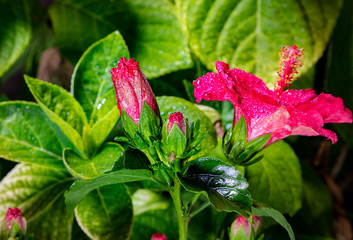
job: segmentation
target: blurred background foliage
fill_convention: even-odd
[[[70,81],[74,66],[82,54],[91,44],[116,30],[120,31],[126,42],[132,57],[139,61],[144,72],[157,96],[166,95],[182,97],[194,103],[192,81],[209,71],[213,71],[217,60],[227,62],[233,67],[243,69],[263,79],[270,88],[277,79],[276,74],[279,61],[278,53],[281,47],[295,44],[305,51],[304,67],[300,71],[299,80],[293,83],[293,88],[314,88],[317,93],[324,92],[343,98],[345,105],[353,110],[353,26],[353,0],[291,0],[285,1],[273,0],[80,0],[0,0],[0,101],[13,100],[33,100],[24,82],[23,73],[70,89]],[[292,146],[300,160],[304,183],[302,207],[291,219],[295,231],[301,233],[302,239],[311,234],[322,236],[333,236],[338,239],[350,239],[352,232],[350,223],[353,219],[353,194],[353,150],[353,126],[348,124],[330,125],[339,135],[339,142],[333,145],[319,137],[291,137],[286,140]],[[221,125],[227,129],[232,121],[233,114],[229,103],[201,102],[211,107],[208,112],[215,124],[222,120]],[[14,167],[15,163],[0,159],[0,173],[1,179]],[[137,218],[137,223],[142,225],[158,215],[144,215]],[[197,229],[191,235],[201,236]],[[276,227],[272,227],[272,232],[278,234]],[[248,174],[257,173],[255,167]],[[205,214],[216,214],[209,209]],[[214,218],[227,218],[224,214]],[[81,235],[74,230],[73,234]],[[215,108],[219,113],[212,112]]]

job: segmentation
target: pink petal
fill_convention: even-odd
[[[234,104],[235,104],[237,100],[237,96],[233,90],[228,88],[228,87],[225,80],[220,74],[211,72],[200,78],[199,78],[193,82],[194,88],[195,86],[194,92],[195,98],[198,103],[203,99],[207,101],[214,100],[219,101],[223,101],[228,100]]]
[[[281,104],[294,107],[302,103],[308,102],[309,101],[317,97],[317,96],[314,90],[312,89],[308,89],[298,90],[291,89],[284,91],[279,97]]]
[[[344,106],[342,99],[338,97],[334,97],[330,94],[321,93],[318,97],[312,100],[302,104],[298,106],[298,109],[304,112],[313,109],[321,114],[323,119],[324,123],[352,123],[352,113],[349,109]]]
[[[282,106],[275,112],[265,117],[255,118],[251,118],[247,120],[248,132],[248,142],[260,136],[267,134],[272,133],[271,138],[267,144],[271,143],[277,140],[282,139],[288,136],[292,133],[292,128],[291,124],[290,115],[288,112],[286,107]]]
[[[169,122],[167,126],[167,133],[169,134],[172,129],[174,125],[175,122],[177,125],[184,134],[185,134],[185,121],[182,113],[181,112],[177,112],[170,115],[169,114],[169,119],[168,117]]]
[[[157,115],[158,110],[158,106],[152,91],[149,84],[144,75],[140,69],[138,62],[133,59],[127,59],[124,57],[119,60],[117,68],[112,68],[111,72],[117,99],[117,104],[121,113],[121,107],[131,117],[134,122],[138,125],[140,116],[144,102],[146,102]]]

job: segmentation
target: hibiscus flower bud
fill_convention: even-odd
[[[229,232],[230,238],[230,240],[237,240],[254,239],[253,235],[255,234],[251,225],[245,218],[240,215],[236,219],[231,226],[230,233]]]
[[[152,235],[151,240],[167,240],[167,239],[166,235],[160,234],[162,233],[157,232],[156,234]]]
[[[231,227],[229,235],[230,235],[230,240],[237,240],[254,239],[259,236],[262,232],[263,224],[262,225],[262,220],[261,218],[257,216],[253,216],[254,225],[250,223],[250,222],[240,215],[239,215],[235,221],[233,223]]]
[[[169,160],[173,161],[176,157],[181,157],[187,148],[190,140],[190,127],[188,122],[183,116],[182,112],[178,112],[171,114],[163,126],[162,133],[162,137],[163,149],[167,156],[174,156]]]
[[[263,232],[263,222],[261,218],[262,217],[257,216],[253,216],[253,218],[254,222],[253,227],[255,234],[256,237],[262,234]]]
[[[149,137],[154,137],[159,134],[160,120],[159,108],[150,86],[144,75],[140,69],[138,62],[133,59],[127,59],[123,57],[119,61],[118,66],[111,71],[113,81],[117,100],[117,105],[119,109],[122,119],[124,125],[124,129],[129,137],[132,139],[136,138],[137,133],[145,140],[149,141]]]
[[[7,238],[11,238],[22,239],[24,236],[26,229],[26,222],[25,218],[22,217],[21,210],[18,208],[8,208],[6,215],[3,221],[3,225],[1,229],[1,236],[7,236]]]

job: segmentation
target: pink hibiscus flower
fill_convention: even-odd
[[[280,69],[278,72],[279,78],[273,90],[268,89],[264,82],[255,76],[238,69],[229,69],[229,65],[225,63],[217,61],[216,66],[218,73],[211,72],[193,82],[195,88],[194,93],[198,103],[203,99],[208,101],[211,100],[222,101],[229,100],[234,106],[234,125],[243,114],[247,124],[247,130],[248,141],[265,134],[272,133],[272,137],[267,144],[284,138],[290,135],[299,135],[312,136],[321,135],[326,137],[334,143],[338,141],[335,133],[327,129],[323,129],[324,123],[352,123],[352,112],[344,106],[341,98],[336,98],[329,94],[321,93],[318,97],[313,89],[295,90],[294,89],[284,90],[285,86],[289,86],[294,76],[297,72],[297,68],[302,66],[302,49],[298,49],[295,45],[282,48]]]

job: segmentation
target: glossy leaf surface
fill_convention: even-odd
[[[113,84],[111,78],[111,68],[115,67],[121,57],[129,58],[129,52],[121,35],[117,30],[104,38],[91,45],[84,53],[81,57],[75,68],[72,78],[72,84],[71,91],[73,95],[82,106],[87,116],[90,121],[90,125],[103,118],[111,111],[110,107],[116,104],[115,94],[113,90]],[[109,95],[105,95],[110,91],[111,91]]]
[[[0,105],[0,155],[1,157],[12,161],[30,163],[34,163],[62,170],[66,170],[62,160],[62,149],[67,146],[56,133],[54,124],[52,124],[37,104],[26,102],[2,102]]]
[[[248,184],[246,180],[239,171],[232,166],[215,159],[209,158],[201,158],[190,162],[185,168],[189,168],[182,179],[183,186],[190,191],[199,192],[206,192],[211,203],[220,211],[234,211],[245,216],[249,216],[252,203],[252,199],[249,191],[247,190]]]

